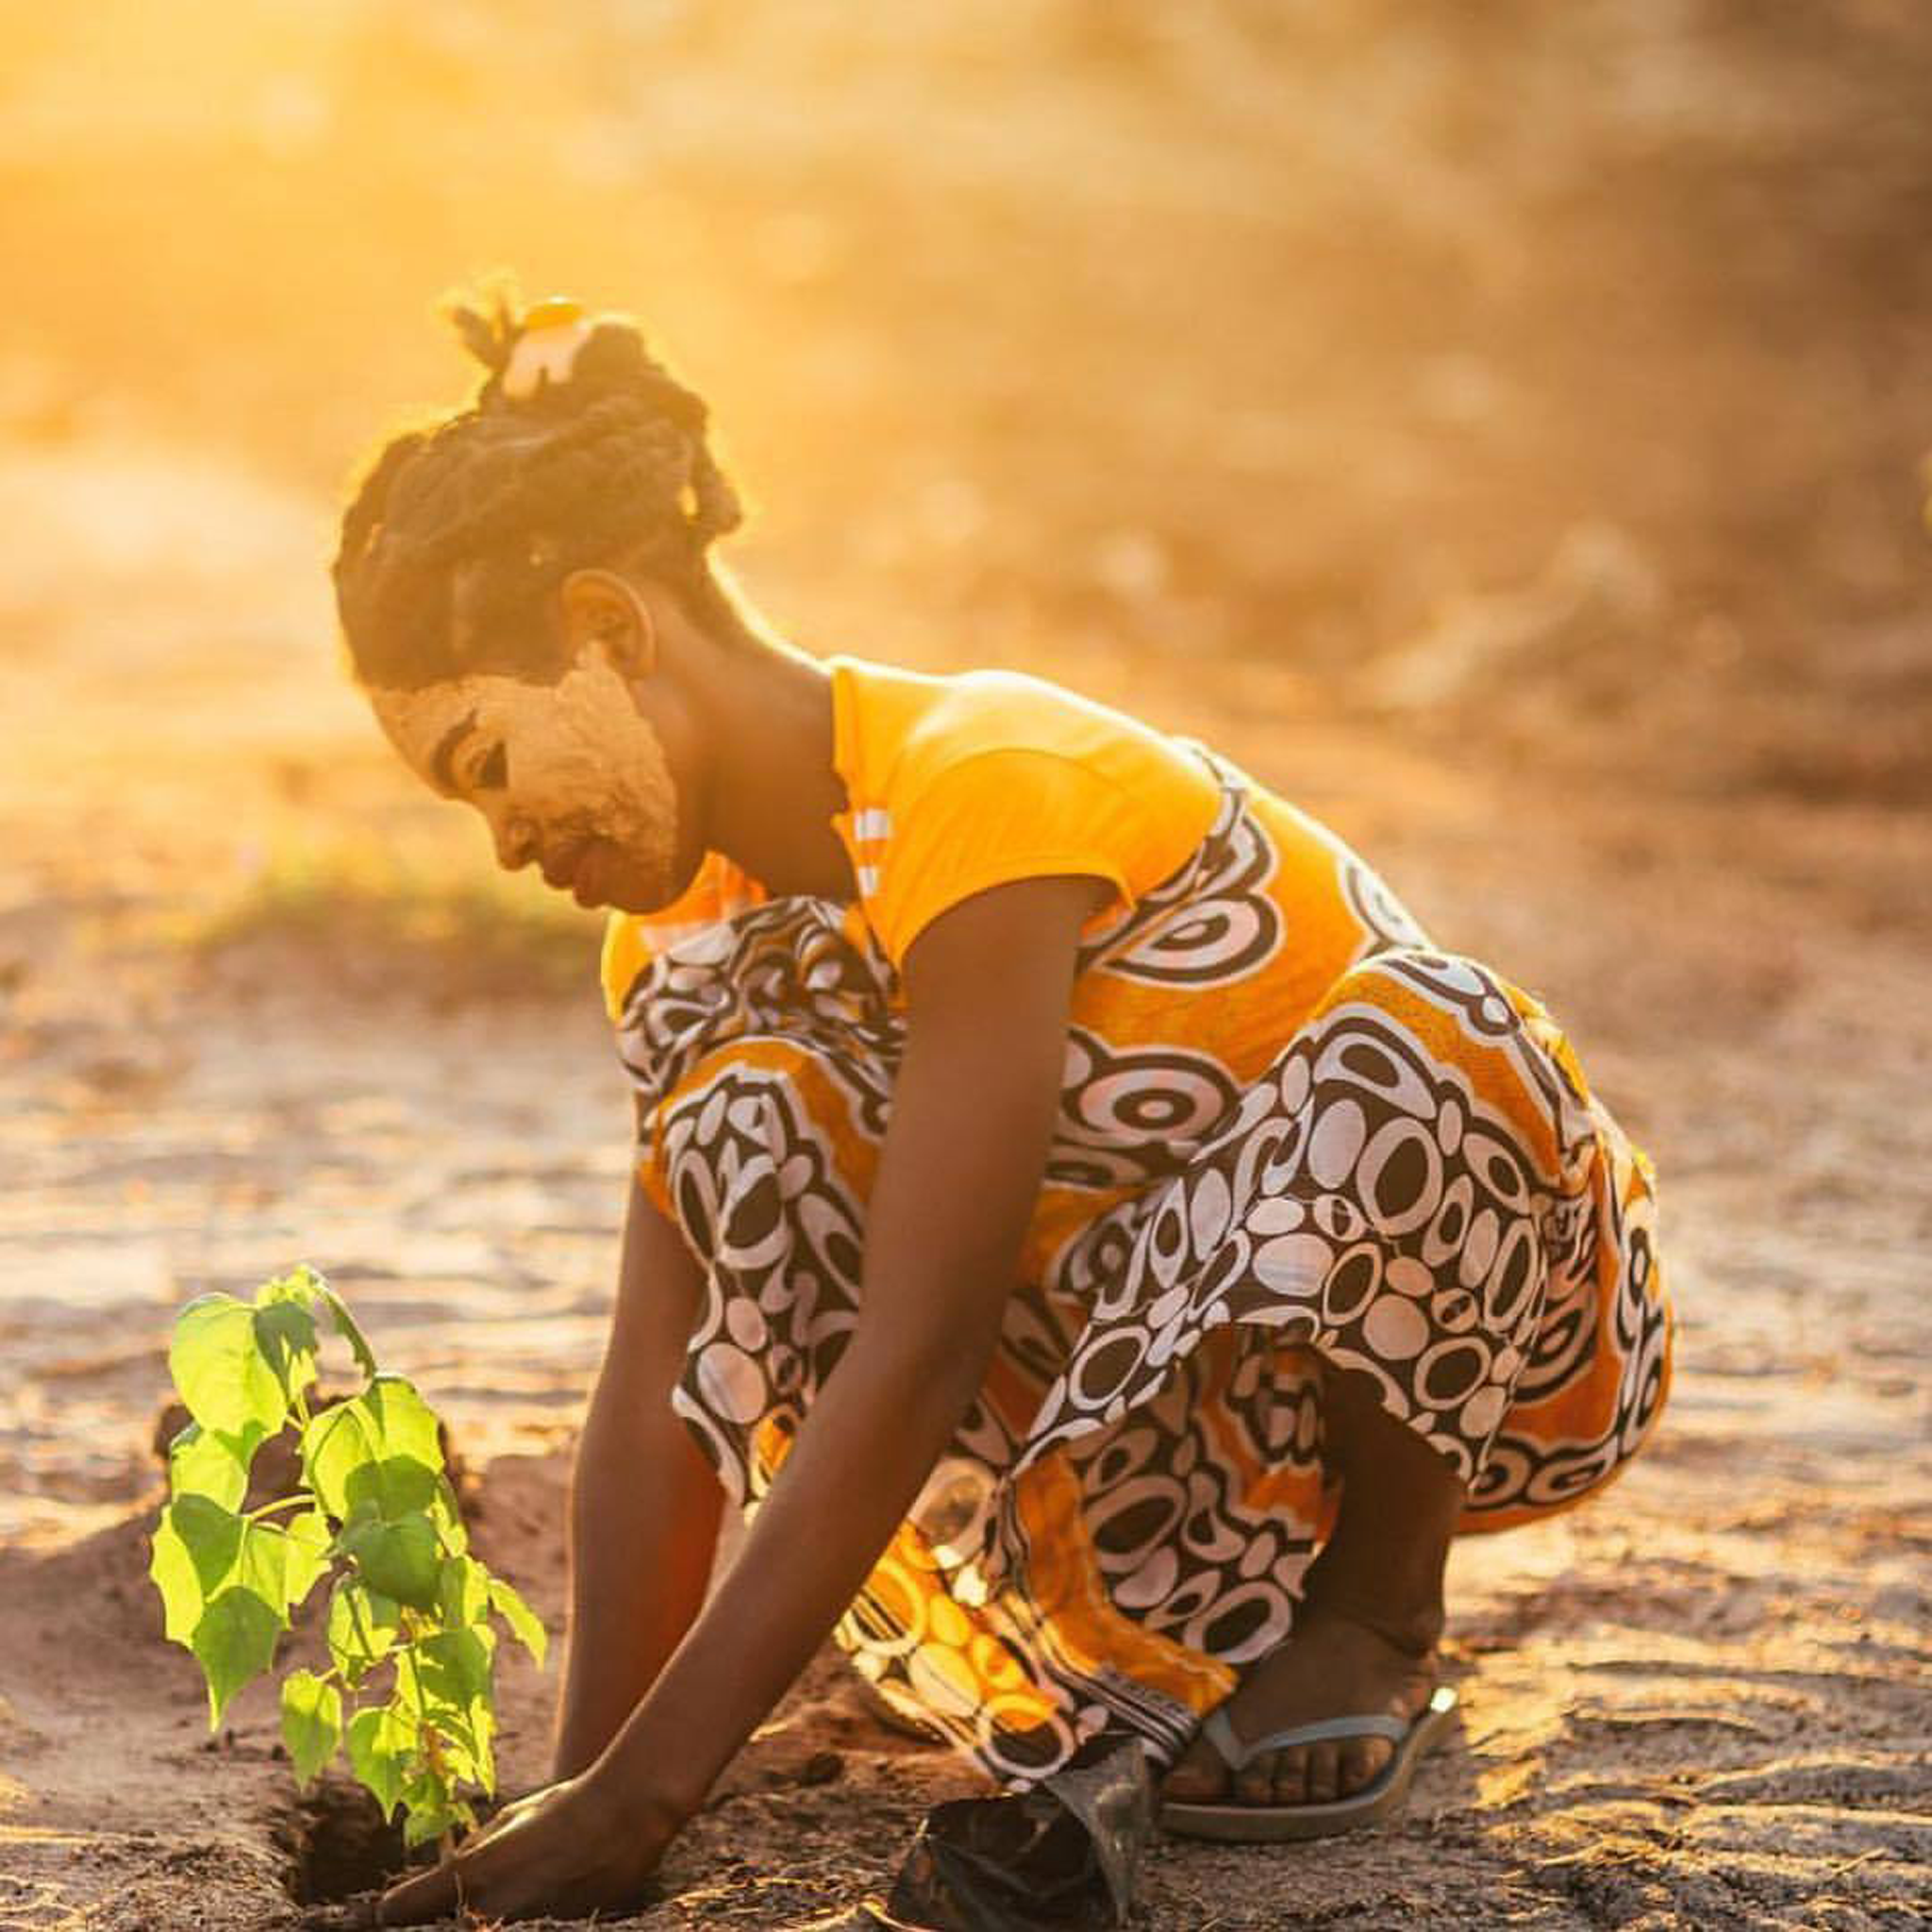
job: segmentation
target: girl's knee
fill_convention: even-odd
[[[1519,996],[1489,967],[1469,957],[1426,948],[1391,947],[1355,963],[1335,981],[1317,1011],[1321,1017],[1346,1006],[1370,1006],[1396,1012],[1413,1008],[1418,1000],[1440,1011],[1457,1016],[1477,1039],[1500,1040],[1521,1030],[1524,1024]]]

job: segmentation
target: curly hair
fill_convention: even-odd
[[[566,647],[553,617],[552,591],[572,571],[591,565],[627,568],[665,584],[703,625],[729,639],[744,626],[709,560],[709,544],[742,521],[739,498],[707,445],[707,405],[651,357],[637,323],[619,314],[596,317],[562,381],[545,378],[527,396],[506,395],[503,377],[527,324],[506,289],[486,306],[452,305],[449,319],[488,373],[470,406],[392,437],[369,464],[343,515],[332,580],[354,674],[367,687],[408,690],[490,669],[547,682],[566,669]]]

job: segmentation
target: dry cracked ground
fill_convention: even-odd
[[[165,1644],[144,1572],[170,1311],[194,1291],[244,1287],[300,1255],[324,1266],[453,1423],[480,1547],[561,1627],[560,1516],[570,1440],[602,1342],[624,1168],[625,1108],[594,996],[589,931],[428,886],[442,923],[421,925],[407,886],[355,858],[395,832],[476,870],[469,829],[421,817],[318,641],[266,653],[264,638],[324,640],[309,508],[187,453],[112,448],[0,463],[23,644],[0,668],[0,713],[15,723],[0,782],[0,1924],[46,1932],[292,1926],[304,1903],[370,1875],[344,1794],[297,1795],[259,1688],[210,1739],[194,1663]],[[1677,1387],[1655,1443],[1617,1488],[1577,1513],[1457,1552],[1449,1652],[1463,1719],[1390,1829],[1310,1848],[1154,1847],[1134,1924],[1186,1932],[1353,1922],[1386,1926],[1906,1926],[1932,1912],[1927,1258],[1932,1258],[1932,1003],[1925,998],[1932,836],[1921,813],[1516,776],[1330,715],[1293,679],[1032,655],[1027,662],[1218,742],[1358,841],[1448,942],[1494,958],[1564,1017],[1600,1087],[1657,1158],[1682,1329]],[[827,1927],[888,1881],[927,1804],[976,1787],[943,1751],[881,1729],[831,1657],[815,1666],[673,1853],[642,1927]],[[507,1785],[541,1777],[553,1676],[507,1672]],[[217,514],[229,539],[213,562],[168,533]],[[290,859],[290,827],[325,827],[349,854]],[[116,549],[101,536],[103,501],[151,540]]]

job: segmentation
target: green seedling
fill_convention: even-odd
[[[440,1840],[447,1851],[456,1829],[477,1822],[464,1790],[494,1791],[494,1617],[542,1663],[547,1633],[518,1593],[471,1555],[432,1411],[408,1378],[381,1371],[344,1302],[315,1271],[301,1267],[266,1283],[249,1303],[221,1292],[196,1297],[178,1315],[168,1354],[174,1382],[192,1419],[169,1446],[170,1499],[154,1534],[150,1574],[162,1598],[165,1635],[192,1651],[207,1675],[211,1730],[241,1689],[273,1667],[278,1641],[298,1607],[325,1582],[328,1669],[291,1671],[281,1681],[281,1731],[299,1781],[310,1782],[345,1743],[351,1769],[391,1819],[402,1808],[408,1844]],[[250,1470],[264,1442],[292,1433],[300,1474],[292,1493],[247,1507]],[[325,1319],[347,1344],[364,1386],[349,1399],[310,1405]]]

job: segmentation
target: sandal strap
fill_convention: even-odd
[[[1413,1726],[1389,1714],[1365,1714],[1312,1723],[1285,1729],[1245,1744],[1236,1734],[1224,1706],[1211,1712],[1204,1724],[1204,1733],[1231,1772],[1238,1772],[1264,1753],[1315,1743],[1380,1737],[1399,1745]]]

